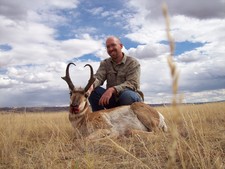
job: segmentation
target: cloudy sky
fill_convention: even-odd
[[[167,61],[169,50],[165,30],[165,21],[162,14],[162,0],[93,0],[0,0],[0,107],[11,106],[64,106],[69,104],[69,93],[67,84],[61,78],[65,73],[65,69],[68,62],[75,62],[77,66],[71,67],[71,78],[76,86],[85,86],[89,77],[89,70],[82,67],[87,63],[91,64],[96,72],[101,60],[109,57],[105,50],[105,40],[107,36],[112,35],[118,36],[124,44],[124,52],[138,59],[141,65],[141,89],[145,95],[145,102],[150,103],[166,103],[171,102],[172,91],[171,86],[172,82]],[[176,49],[174,58],[179,74],[179,93],[183,98],[182,102],[204,102],[225,100],[225,9],[225,0],[167,0],[170,17],[171,33],[175,40]]]

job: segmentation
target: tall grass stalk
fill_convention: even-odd
[[[163,8],[163,14],[165,19],[166,31],[167,37],[169,44],[170,50],[170,54],[167,59],[170,70],[171,75],[172,79],[172,87],[173,95],[172,104],[174,109],[174,113],[173,118],[178,118],[180,113],[179,112],[177,105],[177,98],[178,84],[179,74],[178,74],[176,65],[173,58],[174,54],[175,47],[174,40],[170,32],[170,22],[169,18],[168,9],[166,3],[163,3],[162,10]],[[171,133],[172,137],[171,144],[169,147],[169,152],[168,150],[169,156],[167,166],[168,169],[172,169],[176,168],[176,156],[177,146],[178,134],[177,127],[175,123],[173,123],[171,127]]]

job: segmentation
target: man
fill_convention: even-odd
[[[110,57],[102,61],[95,75],[96,79],[93,85],[90,89],[91,95],[90,93],[89,101],[92,107],[92,110],[95,111],[101,110],[107,108],[111,108],[123,105],[129,105],[135,102],[139,102],[143,100],[143,95],[140,89],[140,65],[138,61],[134,58],[125,55],[122,51],[123,45],[117,37],[111,36],[106,39],[106,45],[107,51]],[[106,80],[106,89],[100,87]]]

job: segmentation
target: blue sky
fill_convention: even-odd
[[[26,106],[61,106],[68,105],[69,101],[67,84],[60,78],[65,74],[66,64],[71,61],[75,62],[77,66],[71,69],[71,76],[75,86],[85,86],[90,73],[82,67],[87,63],[92,64],[96,72],[101,60],[108,58],[105,48],[105,39],[110,35],[118,36],[124,44],[124,52],[138,59],[141,65],[141,89],[145,95],[145,102],[150,103],[167,103],[172,101],[172,95],[170,71],[167,62],[169,51],[165,29],[165,20],[162,14],[162,0],[130,0],[124,1],[116,0],[112,1],[86,0],[23,0],[10,2],[6,0],[0,0],[0,7],[0,107],[11,106],[15,107]],[[225,37],[225,0],[217,0],[213,1],[207,0],[190,1],[180,0],[167,0],[170,17],[171,33],[175,41],[175,54],[174,59],[180,75],[179,82],[179,92],[183,98],[183,102],[204,102],[225,100],[225,49],[224,45]]]

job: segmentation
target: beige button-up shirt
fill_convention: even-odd
[[[94,86],[95,87],[101,86],[106,81],[106,88],[113,87],[116,89],[117,93],[118,94],[126,88],[128,88],[134,91],[140,92],[140,65],[138,61],[134,58],[129,56],[124,55],[124,56],[120,64],[115,63],[111,58],[108,58],[102,61],[101,62],[99,67],[95,75],[96,79]]]

